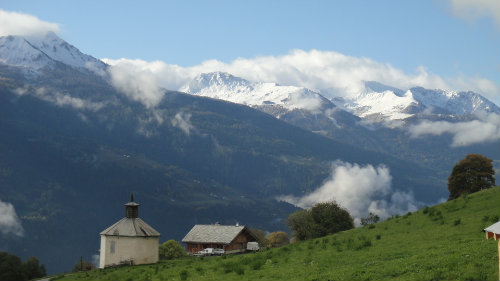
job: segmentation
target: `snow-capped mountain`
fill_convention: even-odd
[[[459,92],[440,90],[430,90],[419,87],[410,88],[406,91],[371,81],[365,83],[365,91],[354,96],[336,97],[326,94],[331,100],[316,92],[302,87],[290,86],[284,86],[274,83],[254,83],[227,73],[215,72],[200,74],[179,90],[187,93],[214,98],[255,107],[270,113],[269,107],[273,106],[289,111],[298,109],[316,113],[322,112],[326,109],[334,108],[338,111],[344,109],[360,118],[372,121],[403,120],[415,116],[425,116],[438,114],[451,115],[467,115],[482,111],[490,113],[500,113],[500,108],[487,99],[474,92]],[[272,114],[279,117],[281,114]]]
[[[365,91],[353,97],[335,98],[335,102],[346,108],[354,114],[362,118],[382,120],[402,120],[417,115],[443,114],[448,115],[464,115],[473,114],[479,111],[491,113],[500,113],[500,108],[487,99],[476,93],[470,91],[464,92],[447,91],[438,89],[432,90],[417,87],[411,88],[405,91],[375,82],[365,82]]]
[[[254,83],[227,73],[218,72],[200,74],[187,84],[180,88],[180,91],[191,94],[229,101],[254,107],[267,106],[278,106],[288,110],[303,109],[313,112],[327,105],[334,106],[331,102],[318,93],[302,87],[288,86],[282,86],[275,83]]]
[[[96,72],[105,70],[106,66],[103,62],[91,56],[82,53],[75,47],[60,38],[54,32],[49,32],[42,36],[37,37],[9,36],[0,37],[0,64],[28,69],[37,71],[45,67],[53,66],[59,62],[77,69],[85,69]]]

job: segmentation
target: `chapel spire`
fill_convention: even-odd
[[[126,211],[126,218],[138,218],[138,207],[141,205],[136,203],[135,204],[133,194],[131,194],[130,202],[126,204],[125,203]]]

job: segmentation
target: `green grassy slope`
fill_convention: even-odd
[[[375,225],[359,228],[318,239],[293,244],[286,247],[245,255],[205,258],[188,258],[151,265],[100,270],[55,277],[60,280],[253,280],[257,279],[268,280],[456,280],[498,280],[498,254],[496,241],[486,240],[482,229],[498,220],[500,212],[500,188],[496,188],[488,190],[401,216],[395,217]]]

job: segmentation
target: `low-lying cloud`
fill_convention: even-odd
[[[409,133],[412,138],[417,138],[429,135],[439,136],[444,134],[448,134],[452,135],[452,140],[451,147],[458,147],[488,142],[500,141],[500,115],[496,114],[477,113],[476,115],[479,119],[465,122],[456,122],[454,123],[446,121],[423,121],[419,124],[410,126],[408,130]]]
[[[4,235],[13,235],[21,237],[24,236],[24,230],[12,204],[10,203],[4,202],[0,200],[0,232]]]
[[[252,58],[239,58],[229,63],[213,60],[205,61],[198,65],[190,67],[183,67],[158,61],[149,62],[141,60],[118,59],[120,60],[102,59],[106,63],[111,65],[110,71],[114,74],[113,84],[117,87],[125,91],[134,99],[151,104],[156,104],[161,97],[157,90],[161,87],[172,90],[179,90],[199,74],[219,71],[226,72],[253,82],[275,82],[284,85],[304,87],[321,93],[327,97],[356,95],[365,90],[365,81],[375,81],[402,89],[407,89],[417,86],[433,89],[456,90],[472,90],[492,100],[500,93],[498,85],[491,81],[480,77],[441,77],[428,71],[425,67],[421,66],[416,69],[415,73],[407,73],[387,63],[378,62],[368,58],[348,56],[337,52],[313,50],[308,51],[300,50],[293,50],[287,54],[279,56],[263,56]]]
[[[185,134],[189,136],[194,127],[191,123],[190,119],[192,115],[189,113],[181,111],[176,114],[171,120],[171,122],[172,126],[176,127],[182,130]]]
[[[392,215],[416,210],[417,203],[411,193],[393,190],[391,186],[392,179],[389,168],[383,165],[375,166],[367,164],[363,166],[340,161],[335,161],[332,165],[332,172],[330,176],[323,184],[323,185],[311,193],[301,197],[289,196],[281,196],[276,199],[285,201],[303,208],[309,208],[320,202],[335,201],[348,210],[352,216],[358,220],[366,216],[371,212],[378,215],[382,218],[386,218]]]
[[[138,61],[132,61],[124,60],[108,68],[108,71],[110,75],[112,85],[118,90],[133,100],[138,101],[149,107],[155,107],[161,100],[163,98],[164,92],[161,88],[161,84],[157,75],[149,69],[150,65],[146,65],[146,67]]]
[[[24,95],[28,93],[37,97],[44,101],[52,103],[60,107],[67,107],[67,106],[82,110],[97,111],[103,108],[107,104],[103,102],[95,102],[71,96],[71,95],[53,91],[46,88],[41,87],[33,90],[32,92],[29,88],[18,88],[14,89],[14,93],[20,96]]]
[[[6,11],[0,9],[0,36],[16,35],[23,36],[37,36],[44,35],[50,31],[58,33],[60,29],[59,24],[43,21],[34,16],[22,13]]]

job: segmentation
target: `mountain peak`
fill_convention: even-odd
[[[75,68],[81,68],[94,71],[98,69],[103,70],[107,67],[103,62],[91,56],[81,53],[77,48],[63,40],[58,35],[50,31],[42,36],[31,36],[27,37],[19,36],[8,36],[0,37],[0,63],[12,66],[38,70],[44,67],[54,65],[55,61],[68,65]]]
[[[212,72],[210,73],[204,73],[200,74],[179,90],[190,94],[224,100],[250,106],[279,106],[288,110],[299,109],[304,109],[314,111],[326,104],[330,104],[330,108],[335,106],[319,94],[302,87],[290,86],[282,86],[275,83],[254,83],[239,77],[223,72]]]
[[[211,72],[209,73],[202,73],[197,76],[190,82],[186,85],[181,88],[180,90],[187,93],[193,94],[197,94],[207,89],[211,89],[215,91],[219,91],[223,90],[228,91],[234,91],[245,92],[250,91],[253,89],[250,82],[242,78],[236,77],[228,73],[224,72]]]

